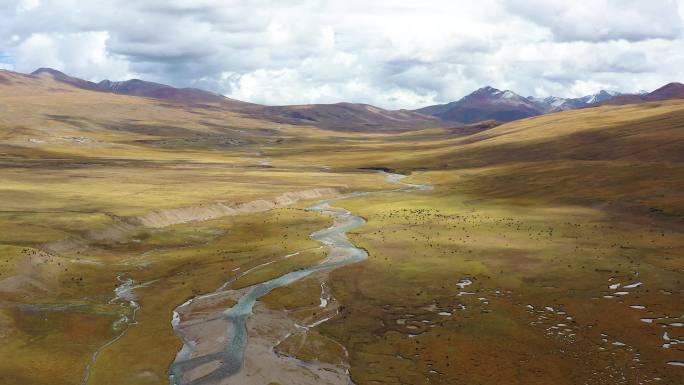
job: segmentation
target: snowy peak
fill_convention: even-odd
[[[591,95],[586,96],[582,98],[581,98],[584,102],[588,104],[599,103],[603,101],[607,100],[615,96],[620,95],[620,93],[612,91],[601,90],[599,93]]]
[[[469,124],[487,120],[493,120],[504,122],[535,116],[543,113],[534,103],[510,90],[501,90],[488,86],[479,89],[464,97],[457,101],[451,103],[426,107],[415,111],[434,116],[446,121]]]
[[[564,98],[552,96],[544,98],[528,97],[529,100],[537,105],[545,113],[561,111],[580,108],[608,100],[620,94],[619,92],[602,90],[598,92],[598,93],[577,98]]]
[[[471,95],[494,95],[501,92],[501,91],[497,89],[490,86],[486,86],[481,88],[480,88],[470,94]]]
[[[526,99],[536,104],[545,108],[558,108],[567,102],[568,99],[559,97],[551,96],[543,98],[535,97],[531,96]]]
[[[500,90],[490,86],[486,86],[477,90],[470,94],[459,100],[459,102],[480,102],[502,104],[528,104],[530,103],[528,99],[521,96],[510,90]]]
[[[500,90],[490,86],[486,86],[476,90],[457,101],[446,104],[425,107],[416,111],[425,114],[435,116],[443,120],[468,124],[480,121],[493,119],[501,122],[505,122],[543,114],[587,107],[593,105],[607,101],[622,94],[612,91],[602,90],[595,94],[585,96],[578,98],[566,98],[554,96],[542,97],[524,97],[510,90]]]
[[[502,91],[498,89],[494,88],[490,86],[486,86],[479,89],[466,96],[462,99],[477,97],[478,98],[501,99],[508,99],[515,98],[520,96],[509,90]]]

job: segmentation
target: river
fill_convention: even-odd
[[[332,226],[313,233],[309,237],[328,248],[328,254],[321,263],[307,268],[290,272],[276,278],[242,289],[236,304],[222,312],[223,321],[229,330],[221,331],[227,336],[225,345],[218,350],[207,354],[202,354],[196,350],[198,337],[195,333],[192,338],[183,326],[180,314],[186,313],[189,306],[197,306],[198,302],[221,296],[228,291],[225,284],[216,292],[196,297],[176,308],[172,322],[175,332],[183,340],[183,345],[170,369],[170,385],[194,385],[213,384],[237,374],[242,368],[249,339],[248,334],[247,322],[253,315],[254,306],[260,298],[275,289],[292,283],[318,272],[332,270],[365,260],[368,256],[366,251],[353,244],[347,237],[347,232],[364,224],[365,220],[345,209],[330,205],[342,200],[374,194],[394,192],[409,192],[432,189],[431,186],[412,184],[402,182],[404,175],[382,172],[388,182],[400,184],[401,188],[371,192],[355,192],[320,201],[307,208],[308,211],[320,213],[331,217],[335,220]],[[202,322],[214,322],[220,320],[210,319]],[[213,330],[216,328],[207,327],[206,330]],[[211,336],[201,336],[207,339]]]

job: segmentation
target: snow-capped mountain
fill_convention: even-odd
[[[579,99],[583,101],[587,104],[590,104],[599,103],[621,94],[619,92],[602,90],[598,93],[593,95],[586,96],[582,98]]]
[[[562,109],[564,105],[568,102],[569,99],[552,96],[541,98],[531,96],[526,98],[539,106],[541,106],[545,109]]]
[[[509,90],[502,91],[492,87],[483,87],[457,101],[451,103],[426,107],[415,111],[417,112],[435,116],[443,120],[462,123],[473,123],[491,119],[504,122],[520,119],[537,115],[542,113],[536,103]]]
[[[603,102],[621,94],[613,91],[602,90],[595,94],[585,96],[578,98],[564,98],[552,96],[544,98],[527,97],[529,100],[533,102],[545,113],[555,112],[580,108],[589,106],[590,105]]]
[[[446,104],[431,106],[416,110],[416,112],[435,116],[443,120],[462,123],[472,123],[485,120],[494,120],[505,122],[548,113],[581,108],[604,102],[621,94],[616,92],[602,90],[598,93],[578,98],[564,98],[552,96],[543,98],[533,97],[523,97],[510,90],[500,90],[487,86],[479,89],[457,101]]]

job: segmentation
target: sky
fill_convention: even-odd
[[[241,100],[272,105],[347,102],[367,103],[391,109],[414,108],[455,100],[485,85],[512,90],[524,96],[580,97],[604,89],[624,92],[649,91],[673,81],[684,82],[684,0],[467,0],[242,0],[0,0],[0,68],[27,73],[41,67],[52,67],[71,75],[93,81],[138,78],[183,87],[199,87]]]

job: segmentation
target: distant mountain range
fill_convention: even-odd
[[[673,99],[680,99],[684,98],[684,84],[674,82],[668,84],[649,93],[633,94],[622,94],[604,101],[599,104],[606,105],[618,105],[633,104]]]
[[[621,94],[617,92],[602,90],[598,93],[578,98],[564,98],[552,96],[544,98],[527,97],[529,98],[526,98],[536,104],[544,113],[548,113],[581,108],[594,104],[603,102]]]
[[[406,110],[395,111],[364,104],[354,103],[317,104],[308,105],[267,106],[239,101],[206,91],[193,88],[177,88],[162,84],[135,79],[119,82],[104,80],[97,83],[73,77],[51,68],[40,68],[30,75],[35,77],[48,76],[55,80],[80,88],[101,92],[110,92],[118,94],[153,98],[173,102],[196,105],[211,104],[255,118],[268,120],[279,123],[301,125],[312,125],[325,128],[349,131],[369,131],[400,130],[439,126],[444,124],[439,118]]]
[[[506,122],[538,115],[542,113],[540,109],[536,103],[511,91],[503,91],[490,87],[483,87],[457,101],[446,104],[430,106],[416,110],[415,112],[434,116],[448,122],[467,123],[473,123],[491,119],[502,122]]]
[[[457,101],[446,104],[429,106],[414,111],[434,116],[446,121],[462,123],[473,123],[490,119],[506,122],[539,115],[573,109],[583,108],[606,101],[621,94],[603,90],[596,94],[577,98],[545,97],[547,98],[523,97],[510,90],[503,91],[490,87],[483,87]]]
[[[200,89],[192,88],[177,88],[162,84],[137,79],[133,79],[124,81],[114,81],[106,80],[96,83],[73,77],[56,70],[49,68],[41,68],[30,74],[33,76],[49,76],[56,80],[81,88],[103,92],[110,92],[118,94],[145,97],[196,104],[207,103],[227,103],[237,105],[250,105],[250,103],[243,102],[228,98],[224,96]]]
[[[602,90],[595,94],[577,98],[545,97],[547,98],[523,97],[510,90],[500,90],[490,87],[483,87],[457,101],[445,104],[429,106],[413,111],[433,116],[448,122],[468,124],[488,120],[495,120],[501,122],[507,122],[539,115],[568,110],[606,105],[618,105],[640,103],[670,99],[679,99],[684,98],[684,85],[680,83],[670,83],[652,92],[645,92],[637,94],[622,94],[617,92]]]
[[[564,98],[551,96],[546,98],[524,97],[510,90],[501,90],[491,87],[483,87],[454,102],[426,107],[415,110],[389,110],[369,105],[356,103],[314,104],[310,105],[266,106],[234,100],[218,94],[195,88],[177,88],[162,84],[135,79],[124,81],[103,80],[97,83],[73,77],[51,68],[40,68],[29,75],[35,77],[48,76],[55,80],[80,88],[94,91],[153,98],[173,102],[195,105],[212,104],[252,117],[288,124],[311,125],[332,129],[355,131],[375,131],[411,129],[442,126],[467,125],[480,122],[507,122],[539,115],[568,110],[606,105],[617,105],[650,102],[684,97],[684,85],[680,83],[670,83],[650,93],[626,94],[603,90],[595,94],[577,98]]]
[[[445,124],[439,118],[407,110],[388,110],[366,104],[341,102],[333,104],[321,104],[278,106],[255,106],[246,108],[241,111],[253,117],[260,117],[280,123],[293,124],[303,124],[348,131],[380,131],[396,129],[410,129],[442,126]]]

